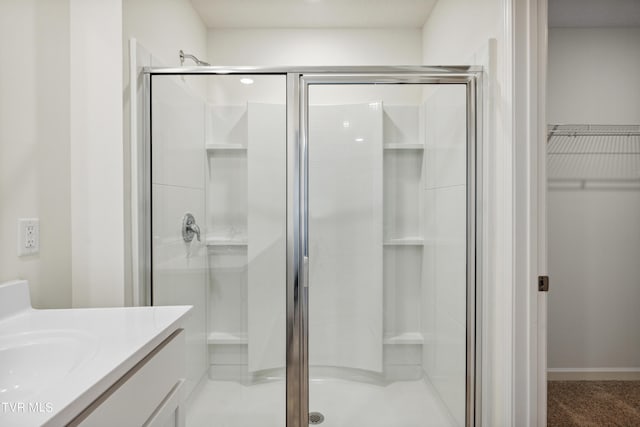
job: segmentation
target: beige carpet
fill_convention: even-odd
[[[578,426],[599,427],[610,426],[633,427],[640,426],[640,381],[548,381],[548,427],[569,427]]]

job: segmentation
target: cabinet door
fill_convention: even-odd
[[[145,424],[144,427],[185,427],[185,411],[183,406],[184,380],[180,380],[174,387],[171,392],[167,396]]]
[[[138,426],[146,425],[155,415],[159,415],[159,419],[170,419],[169,415],[164,416],[163,406],[176,408],[173,412],[180,406],[182,395],[180,389],[184,375],[184,332],[182,331],[161,344],[119,380],[73,421],[68,425],[87,427]],[[163,424],[148,424],[152,425],[165,425]]]

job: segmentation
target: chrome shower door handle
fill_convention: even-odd
[[[201,241],[201,235],[199,226],[196,223],[194,216],[190,213],[186,213],[183,218],[182,225],[182,236],[185,242],[191,242],[196,234],[198,242]]]

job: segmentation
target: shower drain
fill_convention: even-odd
[[[310,413],[309,414],[309,424],[315,425],[320,424],[324,421],[325,418],[323,414],[319,412],[312,412]]]

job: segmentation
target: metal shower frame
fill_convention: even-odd
[[[141,251],[145,299],[150,305],[152,288],[151,193],[151,99],[154,76],[183,75],[286,75],[287,154],[286,287],[286,423],[287,427],[308,427],[308,379],[308,143],[308,90],[310,85],[362,85],[425,84],[462,84],[466,86],[467,108],[467,216],[466,371],[466,391],[465,426],[480,426],[481,356],[480,340],[481,300],[481,264],[482,196],[481,140],[482,134],[482,67],[470,66],[437,67],[421,66],[254,67],[197,66],[176,68],[144,68],[146,116],[145,148],[141,166],[143,171],[142,195],[145,205],[139,224],[144,236]]]

